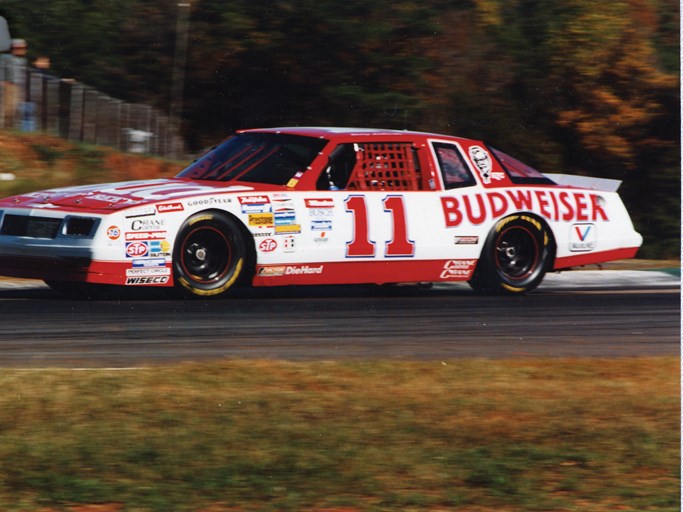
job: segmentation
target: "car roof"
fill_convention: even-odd
[[[239,130],[238,133],[252,132],[267,133],[278,133],[323,138],[332,140],[340,138],[348,139],[346,138],[357,136],[361,138],[369,136],[385,137],[389,136],[400,140],[405,139],[412,140],[416,138],[433,138],[459,140],[469,140],[465,138],[433,133],[403,130],[399,130],[372,128],[338,127],[276,127],[274,128],[268,128],[244,130]]]

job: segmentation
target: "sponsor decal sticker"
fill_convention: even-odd
[[[125,233],[125,238],[127,241],[144,240],[161,240],[166,239],[167,235],[167,231],[149,231],[151,232],[144,231],[139,232],[129,232]]]
[[[161,228],[163,229],[165,225],[165,220],[163,219],[149,218],[151,219],[138,219],[134,220],[131,224],[131,229],[134,231],[139,231],[146,230],[146,231],[159,229]]]
[[[274,221],[276,226],[281,225],[292,225],[296,223],[296,216],[294,211],[287,211],[283,213],[275,213],[274,217]]]
[[[163,276],[170,275],[172,269],[165,267],[155,268],[152,267],[148,268],[134,268],[126,270],[126,277],[143,276]]]
[[[313,198],[309,199],[305,199],[305,203],[311,223],[311,231],[328,231],[332,230],[332,220],[334,216],[334,201],[330,198]],[[324,232],[322,236],[324,238]]]
[[[316,231],[328,231],[332,230],[332,219],[326,220],[311,220],[311,230]]]
[[[268,213],[272,212],[272,208],[269,197],[265,195],[258,195],[254,196],[242,196],[238,197],[243,214],[256,213]]]
[[[334,207],[334,200],[331,198],[310,198],[305,200],[305,204],[306,208],[311,209],[330,209]]]
[[[505,179],[505,174],[501,172],[494,172],[493,167],[492,158],[486,149],[476,145],[469,148],[469,155],[471,160],[474,164],[482,179],[485,184],[490,184],[492,179],[498,181]]]
[[[274,266],[270,267],[261,267],[257,275],[266,277],[281,276],[285,274],[286,266]]]
[[[271,238],[267,238],[259,243],[259,250],[267,253],[272,252],[277,249],[278,243],[277,245],[277,241]]]
[[[171,212],[184,211],[183,204],[179,202],[174,203],[158,204],[156,207],[158,213],[166,213]]]
[[[132,264],[134,269],[135,268],[161,267],[164,267],[167,261],[163,258],[153,258],[151,259],[147,259],[133,260]]]
[[[262,214],[249,214],[248,219],[249,226],[256,227],[265,227],[272,228],[274,225],[274,217],[272,213],[266,213]]]
[[[165,284],[169,282],[170,276],[143,276],[139,277],[127,277],[125,285],[161,285]]]
[[[449,260],[444,265],[443,270],[440,276],[441,279],[450,279],[469,278],[476,264],[476,260]]]
[[[154,207],[150,206],[151,207],[146,207],[132,210],[126,214],[126,218],[135,218],[155,215],[157,212]]]
[[[298,265],[284,265],[260,267],[258,274],[259,276],[270,277],[274,277],[286,275],[307,275],[322,274],[325,266],[321,264],[320,266]]]
[[[149,241],[149,257],[155,257],[170,256],[170,244],[165,240],[161,241]]]
[[[167,237],[167,231],[142,231],[140,232],[126,233],[126,240],[165,240]]]
[[[492,165],[492,160],[488,152],[479,146],[475,145],[469,148],[469,155],[471,160],[475,165],[484,183],[488,185],[491,181]]]
[[[147,242],[141,242],[138,241],[134,242],[126,242],[126,256],[130,258],[143,257],[147,255],[149,251],[149,247]]]
[[[594,250],[597,244],[597,230],[595,224],[589,223],[584,223],[580,224],[574,224],[571,226],[570,239],[570,251],[575,252],[586,252]]]
[[[88,195],[88,199],[104,202],[116,205],[117,204],[121,204],[134,203],[135,200],[121,196],[110,195],[102,193]]]
[[[518,211],[529,211],[537,213],[550,220],[568,222],[582,222],[609,221],[603,199],[595,193],[579,191],[532,189],[512,189],[501,191],[489,191],[485,193],[464,194],[457,196],[441,196],[441,202],[446,228],[456,227],[464,223],[479,225],[490,219],[494,219]]]
[[[224,204],[231,203],[231,199],[227,197],[209,197],[211,198],[206,198],[188,201],[188,207],[203,206],[219,205]]]
[[[120,237],[121,233],[120,227],[116,226],[110,226],[107,230],[107,234],[108,238],[112,240],[116,240]]]
[[[275,227],[275,234],[296,234],[301,233],[301,226],[298,224],[294,224],[290,225],[279,225]]]
[[[474,245],[478,244],[478,241],[479,237],[477,236],[455,236],[454,241],[455,241],[455,245]]]
[[[289,253],[295,252],[295,237],[293,236],[285,236],[283,239],[284,252]]]
[[[322,274],[324,269],[323,265],[316,266],[300,265],[292,265],[286,267],[285,271],[285,275],[290,275],[313,274]]]

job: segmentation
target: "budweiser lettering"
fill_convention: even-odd
[[[570,192],[566,191],[538,190],[518,190],[494,191],[464,195],[459,197],[449,196],[441,197],[441,201],[446,227],[455,227],[465,222],[475,225],[481,224],[490,218],[494,219],[507,214],[509,210],[535,212],[552,221],[578,222],[585,221],[609,221],[608,215],[601,203],[602,199],[596,194],[582,191]]]

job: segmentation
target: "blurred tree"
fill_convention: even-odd
[[[541,1],[537,0],[396,0],[390,4],[355,0],[230,0],[189,0],[192,5],[184,103],[184,128],[192,148],[202,148],[237,128],[294,124],[379,126],[451,133],[484,139],[544,170],[583,173],[626,180],[622,192],[647,240],[647,251],[678,255],[680,195],[679,3],[672,0],[620,0],[598,4],[590,0]],[[50,57],[54,75],[74,78],[124,100],[150,103],[162,109],[169,109],[176,35],[177,1],[164,0],[2,0],[0,14],[7,18],[13,36],[28,39],[30,60],[41,54]]]
[[[432,63],[422,55],[414,40],[430,33],[431,13],[425,8],[403,0],[394,2],[390,11],[384,6],[356,0],[342,3],[335,0],[302,0],[295,3],[283,1],[259,2],[231,2],[228,9],[219,0],[204,0],[197,3],[192,16],[191,64],[189,90],[193,123],[202,123],[207,132],[225,132],[225,126],[244,126],[288,124],[369,124],[404,127],[406,112],[412,111],[426,95],[422,75]],[[208,93],[218,104],[200,104]]]
[[[112,81],[112,75],[121,76],[118,72],[124,65],[124,59],[117,49],[121,25],[132,13],[131,8],[132,0],[32,0],[28,2],[21,0],[4,0],[0,5],[0,12],[8,21],[12,36],[27,39],[29,60],[44,55],[50,57],[52,73],[65,78],[72,77],[107,92],[113,92],[116,88],[116,81]]]

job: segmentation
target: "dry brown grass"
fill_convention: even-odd
[[[677,358],[636,358],[632,359],[472,360],[419,363],[392,361],[345,363],[294,363],[263,361],[235,361],[123,372],[5,371],[0,374],[3,395],[0,399],[0,508],[4,510],[77,509],[99,503],[102,511],[135,510],[279,510],[356,511],[367,510],[552,511],[677,510],[679,482],[679,367]]]

